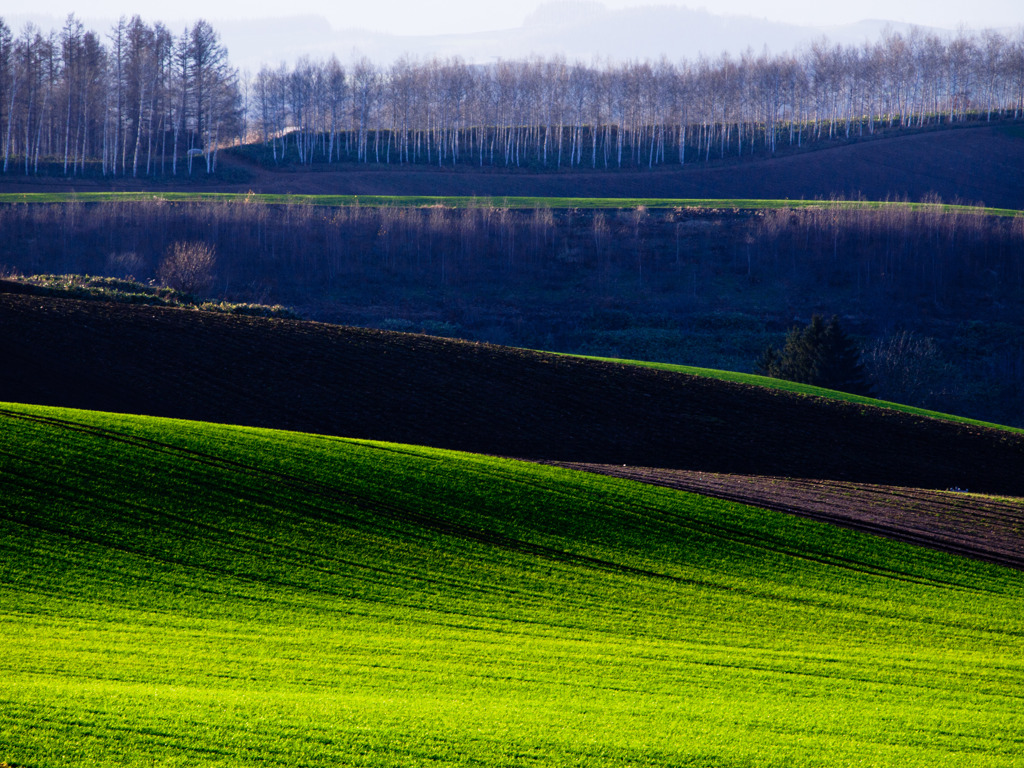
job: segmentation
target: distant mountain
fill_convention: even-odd
[[[851,25],[820,27],[786,24],[749,16],[727,16],[675,6],[659,5],[626,9],[610,9],[595,0],[554,0],[537,7],[519,27],[472,34],[404,36],[360,29],[334,29],[325,17],[308,15],[238,20],[207,18],[220,33],[235,66],[255,72],[264,64],[290,63],[304,55],[320,59],[335,54],[343,63],[361,55],[386,64],[404,55],[421,58],[458,56],[476,62],[561,54],[569,59],[594,60],[660,59],[663,55],[674,61],[701,57],[716,58],[724,51],[736,56],[749,48],[758,54],[766,47],[773,52],[794,50],[824,36],[834,43],[855,44],[877,39],[886,27],[903,32],[911,25],[880,20],[866,20]],[[15,33],[31,20],[45,30],[61,28],[64,19],[20,14],[4,16]],[[86,27],[105,33],[114,21],[81,16]],[[148,20],[161,20],[177,35],[189,22],[146,14]]]
[[[673,61],[703,57],[716,58],[724,51],[736,56],[749,49],[759,54],[765,47],[774,52],[797,49],[823,36],[836,43],[854,44],[877,39],[886,27],[905,31],[911,26],[878,20],[827,28],[787,24],[746,16],[724,16],[705,11],[665,5],[616,10],[588,0],[558,0],[540,6],[520,27],[473,34],[402,36],[356,29],[332,30],[325,18],[307,17],[222,22],[218,27],[236,65],[256,70],[264,63],[292,61],[304,54],[315,58],[336,55],[344,62],[362,54],[377,62],[390,62],[404,55],[420,58],[459,56],[473,62],[563,54],[567,59],[656,60],[666,56]]]

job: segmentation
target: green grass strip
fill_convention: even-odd
[[[642,207],[653,209],[691,209],[748,211],[774,209],[840,207],[846,209],[875,209],[892,206],[901,206],[916,210],[939,208],[945,212],[956,211],[998,216],[1014,216],[1022,213],[1018,210],[962,205],[885,201],[858,201],[763,199],[699,199],[629,198],[513,197],[443,196],[329,195],[149,191],[145,192],[120,192],[8,193],[0,194],[0,204],[63,204],[72,202],[91,203],[109,202],[124,203],[157,200],[172,202],[247,202],[277,205],[308,205],[338,207],[366,206],[371,207],[428,207],[441,206],[450,208],[501,207],[530,210],[540,208],[618,210]]]

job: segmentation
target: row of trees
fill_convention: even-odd
[[[751,279],[783,275],[795,283],[851,288],[856,295],[898,295],[926,300],[933,305],[952,306],[962,302],[963,294],[970,289],[987,291],[991,296],[1024,290],[1024,264],[1020,257],[1024,244],[1024,216],[1005,218],[982,215],[970,207],[948,207],[936,199],[916,207],[895,203],[860,207],[839,201],[832,205],[805,209],[765,211],[758,215],[742,251],[733,255],[735,269],[746,269]]]
[[[783,333],[795,320],[842,307],[844,325],[860,339],[877,338],[861,355],[878,396],[1007,423],[1024,424],[1024,352],[1019,320],[1024,314],[1024,216],[999,217],[938,205],[832,206],[762,213],[631,208],[619,210],[519,210],[481,200],[468,208],[268,205],[253,197],[220,202],[137,201],[120,203],[12,204],[0,206],[0,272],[89,274],[156,279],[195,291],[209,284],[210,293],[233,301],[294,304],[312,319],[463,335],[482,340],[613,357],[651,359],[742,370],[772,341],[784,359]],[[195,246],[183,254],[176,244]]]
[[[800,146],[809,141],[868,134],[893,126],[908,127],[1024,114],[1024,30],[1011,38],[990,30],[947,37],[915,29],[909,33],[890,32],[874,43],[846,47],[820,40],[799,54],[747,53],[737,58],[725,54],[714,60],[585,64],[558,57],[471,65],[457,58],[420,62],[403,58],[384,68],[362,58],[346,68],[335,58],[262,68],[251,83],[252,125],[275,162],[288,150],[304,163],[349,159],[366,162],[609,168],[700,161],[759,152],[773,153],[782,144]]]
[[[104,37],[88,30],[72,14],[60,30],[46,33],[29,24],[16,37],[0,18],[0,124],[5,172],[15,164],[26,173],[39,172],[40,163],[60,163],[65,174],[83,173],[91,162],[110,175],[177,175],[181,164],[202,155],[208,171],[215,170],[217,146],[258,136],[275,162],[287,155],[303,163],[339,161],[601,168],[692,162],[775,150],[823,139],[870,134],[882,129],[1024,115],[1024,31],[1009,37],[991,30],[945,36],[920,30],[886,33],[880,40],[858,46],[834,45],[823,38],[800,53],[723,55],[715,59],[588,64],[557,57],[472,65],[457,58],[420,61],[402,58],[386,67],[362,58],[346,66],[333,57],[319,62],[308,58],[238,77],[215,30],[204,20],[176,35],[159,22],[149,26],[138,17],[120,20]]]
[[[27,174],[40,172],[40,164],[60,164],[65,175],[81,174],[97,164],[104,175],[175,175],[185,166],[190,173],[194,157],[204,158],[207,172],[216,168],[216,152],[226,135],[237,136],[241,102],[237,78],[216,31],[206,21],[199,21],[176,36],[160,22],[150,26],[137,17],[119,20],[105,38],[86,28],[71,14],[60,31],[45,33],[30,23],[16,37],[0,17],[0,128],[2,135],[4,173],[16,166]]]

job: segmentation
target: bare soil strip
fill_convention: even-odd
[[[672,469],[564,462],[545,462],[553,465],[638,481],[807,517],[910,543],[1024,570],[1024,498],[984,496],[961,491],[945,491],[840,481],[729,474]]]

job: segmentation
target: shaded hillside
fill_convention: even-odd
[[[1024,439],[1022,435],[656,370],[434,338],[293,321],[223,316],[192,311],[88,302],[0,293],[0,400],[157,415],[377,439],[536,459],[626,464],[750,474],[802,476],[938,488],[956,486],[1024,496]]]
[[[476,169],[442,170],[423,168],[350,167],[343,171],[271,173],[247,167],[254,175],[247,188],[262,192],[382,194],[432,194],[506,196],[641,197],[743,199],[828,199],[836,196],[920,200],[934,193],[946,200],[956,200],[1024,210],[1024,138],[1020,127],[1000,126],[943,130],[842,144],[766,159],[762,158],[707,165],[697,162],[684,167],[667,167],[644,170],[535,172]]]
[[[270,171],[224,152],[220,159],[227,177],[235,181],[207,180],[198,174],[192,181],[154,182],[130,178],[102,179],[32,178],[14,174],[0,176],[0,192],[48,190],[131,190],[155,188],[193,188],[197,182],[204,191],[282,193],[519,196],[824,199],[836,196],[919,200],[929,195],[1007,208],[1024,209],[1024,128],[1016,124],[938,130],[830,146],[780,157],[643,170],[534,172],[464,167],[453,169],[349,163],[337,169]]]

